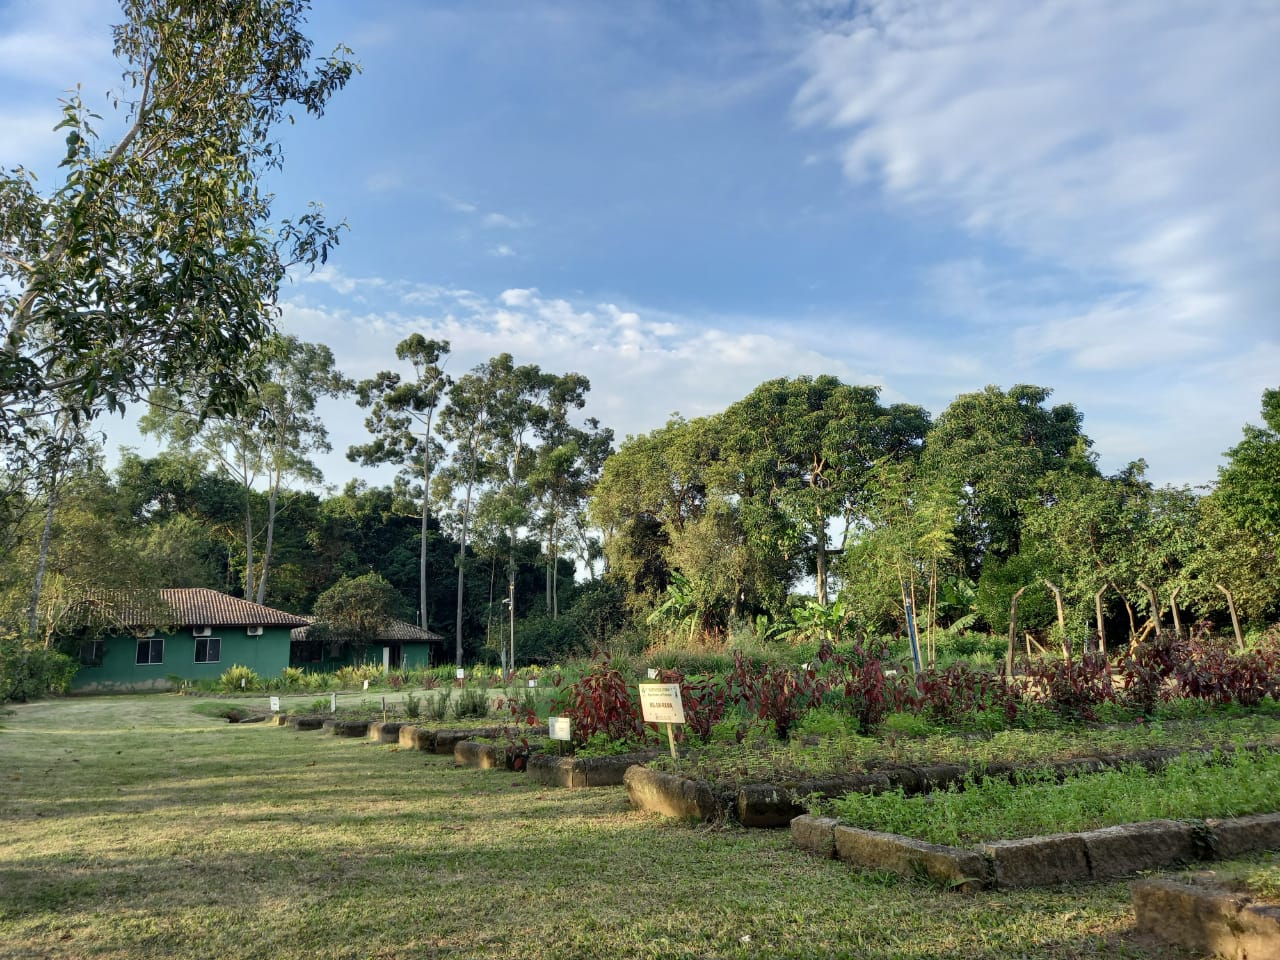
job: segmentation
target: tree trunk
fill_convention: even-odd
[[[255,594],[255,563],[253,539],[254,537],[252,517],[252,489],[246,484],[245,490],[246,496],[245,530],[246,534],[246,569],[244,594],[246,598],[252,599]]]
[[[1068,663],[1071,659],[1071,644],[1067,635],[1063,602],[1060,589],[1048,580],[1044,579],[1044,584],[1054,594],[1057,616],[1057,621],[1061,636],[1061,645],[1064,658]]]
[[[48,495],[44,523],[41,536],[39,551],[28,615],[29,632],[34,639],[39,626],[39,611],[50,548],[52,527],[56,509],[58,489],[57,473],[55,469]],[[46,647],[52,644],[52,631],[45,639]]]
[[[558,553],[559,545],[557,524],[555,515],[553,513],[552,524],[552,606],[551,610],[553,620],[557,620],[559,612],[558,603]]]
[[[1176,636],[1180,638],[1183,636],[1183,630],[1177,605],[1177,598],[1182,586],[1174,588],[1170,596],[1170,600],[1171,612]]]
[[[817,602],[824,607],[827,603],[828,587],[828,571],[825,520],[823,517],[815,529],[816,545],[816,570]]]
[[[467,483],[462,522],[457,566],[458,570],[456,594],[456,633],[455,666],[462,667],[463,653],[463,607],[468,527],[472,495],[473,480],[469,478]]]
[[[1135,616],[1132,606],[1127,597],[1120,591],[1113,581],[1110,585],[1113,590],[1120,596],[1125,608],[1129,624],[1129,648],[1132,651],[1136,645],[1137,629]]]
[[[1136,585],[1142,589],[1147,593],[1151,609],[1151,619],[1154,624],[1155,634],[1158,639],[1162,636],[1161,622],[1162,616],[1162,612],[1156,592],[1148,585],[1142,581],[1137,581]]]
[[[258,580],[256,592],[256,602],[264,604],[269,565],[273,551],[274,533],[274,524],[277,509],[279,484],[277,480],[272,486],[269,497],[266,531],[266,538],[262,560],[262,567]]]
[[[1019,600],[1027,588],[1025,586],[1018,589],[1011,599],[1009,632],[1008,637],[1008,645],[1006,657],[1006,677],[1012,677],[1017,633],[1017,611]]]
[[[1228,606],[1238,650],[1244,653],[1245,647],[1243,635],[1238,616],[1232,592],[1222,584],[1219,583],[1214,585],[1223,593],[1227,600]]]
[[[1107,651],[1104,614],[1102,598],[1107,589],[1105,585],[1095,593],[1095,609],[1097,628],[1097,634],[1098,650],[1104,657]]]
[[[509,544],[508,578],[509,622],[509,648],[508,669],[513,672],[515,668],[515,639],[514,635],[515,619],[516,575],[517,571],[516,556],[516,529],[514,525],[508,527]]]

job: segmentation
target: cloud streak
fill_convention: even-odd
[[[877,185],[896,201],[924,215],[951,217],[976,237],[996,240],[1050,270],[1067,270],[1076,276],[1076,293],[1064,289],[1043,329],[1028,326],[1017,333],[1023,348],[1051,352],[1084,369],[1118,369],[1146,361],[1198,357],[1223,330],[1275,340],[1274,309],[1280,298],[1279,170],[1273,160],[1280,148],[1280,87],[1273,64],[1280,28],[1280,8],[1273,3],[1107,2],[1100,0],[996,1],[975,5],[944,5],[885,0],[867,5],[860,15],[814,35],[801,58],[809,76],[795,99],[794,114],[802,125],[827,128],[842,138],[841,163],[853,183]]]

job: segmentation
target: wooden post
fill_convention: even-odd
[[[1151,608],[1151,618],[1155,625],[1155,634],[1158,639],[1162,636],[1161,623],[1162,613],[1156,592],[1148,585],[1142,581],[1137,581],[1136,585],[1144,590],[1148,596]]]
[[[1108,588],[1106,584],[1095,593],[1095,610],[1097,626],[1097,630],[1098,650],[1102,655],[1106,656],[1106,640],[1104,614],[1102,602],[1102,597]]]
[[[1066,630],[1064,608],[1060,589],[1048,580],[1044,579],[1044,584],[1054,594],[1057,614],[1057,620],[1060,631],[1063,656],[1066,661],[1071,661],[1071,646]]]
[[[1226,597],[1231,618],[1238,649],[1242,653],[1245,648],[1244,640],[1237,613],[1232,592],[1222,584],[1214,584]]]
[[[1170,604],[1175,633],[1180,638],[1184,635],[1177,605],[1177,596],[1183,587],[1179,586],[1173,589],[1170,596]]]
[[[1015,592],[1011,600],[1009,633],[1008,638],[1008,646],[1006,658],[1006,677],[1012,677],[1016,638],[1017,634],[1017,610],[1019,599],[1028,587],[1024,586]]]

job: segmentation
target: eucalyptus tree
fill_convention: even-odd
[[[350,390],[351,382],[335,369],[333,353],[327,346],[303,342],[296,337],[275,334],[259,345],[245,362],[255,370],[259,387],[235,412],[207,419],[184,405],[185,397],[170,388],[157,388],[150,397],[150,409],[140,422],[141,432],[164,438],[174,450],[196,454],[203,462],[210,462],[242,488],[245,555],[244,596],[263,604],[272,560],[280,495],[295,481],[317,484],[324,478],[310,456],[317,451],[330,451],[327,428],[316,411],[321,398],[338,396]],[[265,543],[260,557],[256,553],[255,488],[262,481],[267,487],[267,511],[264,527]]]
[[[58,128],[67,134],[60,182],[44,194],[33,172],[20,168],[0,172],[0,444],[36,452],[46,438],[37,425],[61,412],[80,423],[105,410],[119,411],[157,384],[183,390],[187,407],[204,416],[234,411],[249,398],[256,382],[245,358],[273,330],[278,286],[287,269],[324,261],[338,236],[317,207],[294,219],[279,219],[258,178],[283,162],[275,130],[298,110],[318,115],[356,69],[344,47],[316,63],[302,28],[309,5],[305,0],[249,0],[237,3],[180,3],[173,0],[121,0],[122,20],[113,30],[116,56],[125,63],[125,89],[112,97],[124,114],[123,132],[114,144],[103,145],[94,127],[98,119],[77,90],[66,99]]]
[[[585,504],[612,449],[613,431],[601,425],[596,418],[588,418],[581,429],[567,422],[549,422],[545,437],[537,448],[528,479],[537,525],[544,535],[546,610],[554,619],[559,617],[559,562],[567,541],[576,536],[580,543],[589,543],[584,525]]]
[[[414,375],[410,381],[393,371],[381,371],[375,377],[361,381],[355,387],[359,405],[370,411],[364,425],[375,438],[368,444],[352,446],[348,452],[348,458],[364,465],[388,463],[400,464],[411,475],[420,479],[420,547],[418,625],[426,629],[428,584],[427,579],[428,536],[432,475],[443,453],[443,448],[433,435],[435,417],[452,382],[443,369],[450,347],[449,341],[428,339],[416,333],[397,344],[396,358],[411,365]]]

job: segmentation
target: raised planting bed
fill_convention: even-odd
[[[521,744],[514,741],[464,740],[456,743],[454,747],[454,760],[457,765],[485,769],[497,769],[517,771],[524,771],[527,767],[530,757],[530,751]]]
[[[663,814],[670,808],[682,812],[667,815],[704,820],[734,820],[746,827],[773,828],[787,827],[792,819],[806,812],[813,798],[829,799],[849,794],[878,794],[898,790],[911,797],[987,779],[1010,780],[1035,773],[1061,782],[1076,776],[1134,765],[1156,772],[1183,755],[1231,754],[1234,750],[1229,745],[1220,748],[1192,747],[1182,751],[1173,749],[1145,750],[1127,755],[1082,757],[1030,765],[995,763],[974,767],[950,763],[920,765],[869,763],[867,772],[807,778],[791,776],[773,781],[719,784],[712,780],[652,770],[653,776],[637,775],[637,789],[628,791],[634,806]],[[698,804],[695,812],[685,801],[694,792],[709,798]]]
[[[399,733],[404,724],[400,722],[386,722],[378,721],[370,723],[367,736],[370,740],[380,743],[399,743]]]
[[[298,731],[312,731],[324,729],[324,718],[317,716],[298,716],[287,718],[287,726]]]
[[[1143,880],[1135,883],[1131,892],[1138,929],[1170,943],[1229,960],[1280,960],[1280,902],[1256,902],[1249,895],[1221,888],[1163,880]]]
[[[623,785],[626,769],[638,764],[644,764],[658,754],[654,750],[633,753],[594,757],[559,756],[547,753],[536,754],[530,757],[527,771],[530,779],[546,785],[570,788],[585,788]]]
[[[354,738],[362,738],[367,737],[371,720],[334,720],[331,726],[326,722],[325,726],[330,728],[335,736]]]
[[[400,727],[398,734],[398,743],[401,748],[429,752],[434,752],[435,748],[436,731],[412,724],[405,724]]]
[[[1219,847],[1242,853],[1280,848],[1280,814],[1265,814],[1239,818],[1191,822],[1162,820],[1108,827],[1096,830],[994,842],[962,847],[935,844],[908,837],[847,826],[832,818],[803,815],[791,822],[792,840],[801,848],[819,857],[834,858],[864,869],[889,871],[907,876],[924,875],[955,890],[1023,888],[1089,880],[1112,879],[1146,870],[1219,857]]]

